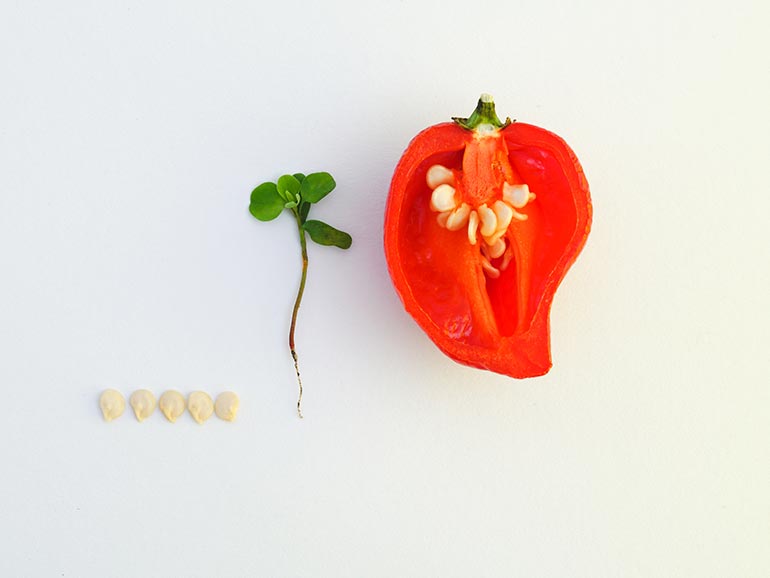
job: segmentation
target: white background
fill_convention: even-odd
[[[0,576],[291,576],[764,577],[770,575],[770,304],[768,141],[770,130],[770,21],[765,2],[346,2],[3,2],[0,12],[0,297]],[[441,354],[403,311],[387,275],[381,241],[384,204],[393,168],[411,137],[428,125],[470,113],[481,91],[495,94],[499,113],[556,131],[578,152],[592,188],[596,219],[587,246],[556,295],[552,315],[554,369],[544,378],[520,381],[456,365]],[[246,212],[250,189],[285,172],[321,170],[335,174],[339,187],[313,213],[354,235],[350,252],[311,245],[310,275],[297,337],[306,389],[303,422],[294,413],[296,386],[285,342],[299,271],[299,248],[290,218],[260,224]],[[103,389],[238,391],[243,404],[238,422],[168,423],[158,413],[141,425],[128,412],[114,424],[102,422],[96,399]]]

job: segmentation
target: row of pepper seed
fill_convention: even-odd
[[[129,398],[129,402],[138,421],[142,422],[152,415],[157,405],[168,420],[173,423],[183,414],[186,408],[197,423],[202,424],[215,413],[220,419],[231,422],[235,420],[239,406],[239,398],[234,392],[228,391],[219,394],[214,402],[207,392],[197,391],[190,393],[186,401],[182,394],[175,390],[166,390],[157,402],[153,393],[145,389],[140,389],[133,392]],[[126,405],[125,399],[121,393],[113,388],[103,391],[99,399],[99,405],[105,421],[113,421],[124,413]]]

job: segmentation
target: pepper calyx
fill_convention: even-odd
[[[508,116],[504,123],[498,118],[495,108],[495,104],[492,96],[488,94],[482,94],[478,101],[476,108],[468,118],[452,117],[453,121],[464,129],[476,131],[480,127],[484,125],[490,126],[497,130],[502,129],[510,125],[512,121]]]

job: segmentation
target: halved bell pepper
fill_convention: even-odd
[[[588,184],[575,154],[560,137],[539,127],[497,118],[492,97],[483,94],[472,116],[426,128],[412,140],[394,171],[387,204],[384,230],[386,258],[392,281],[405,307],[427,335],[448,356],[458,362],[518,378],[543,375],[551,368],[549,314],[555,290],[583,247],[591,226],[592,210]]]

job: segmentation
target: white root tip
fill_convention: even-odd
[[[502,271],[506,270],[510,263],[513,257],[513,252],[511,247],[509,246],[505,252],[502,263],[500,265],[500,270]]]
[[[490,263],[486,258],[482,256],[481,261],[482,267],[484,271],[489,277],[494,279],[499,278],[500,274],[499,270],[490,264]]]
[[[477,241],[477,231],[479,223],[479,219],[478,215],[476,211],[471,211],[469,215],[468,230],[468,238],[471,245],[475,245]]]
[[[525,221],[528,219],[528,215],[520,213],[514,210],[513,213],[513,217],[518,220],[521,221]]]

